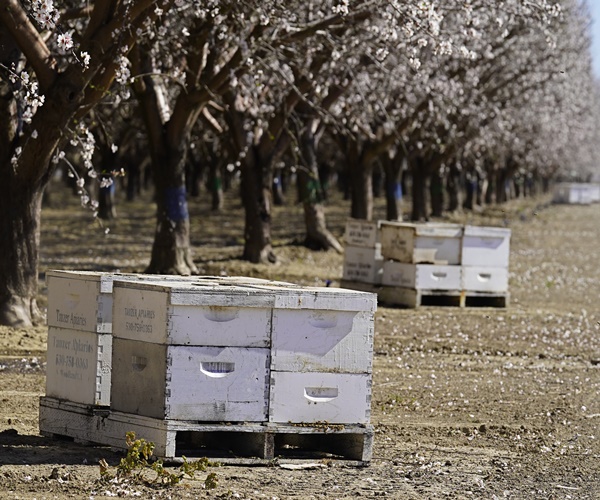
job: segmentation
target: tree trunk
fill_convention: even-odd
[[[211,158],[208,176],[209,174],[208,182],[209,190],[211,194],[211,209],[214,211],[219,211],[223,209],[224,203],[223,183],[220,165],[216,160],[216,158]]]
[[[431,213],[432,217],[440,217],[443,215],[444,203],[444,192],[443,185],[444,185],[442,172],[439,168],[437,171],[432,174],[430,184]]]
[[[316,153],[316,141],[313,129],[313,120],[308,119],[305,124],[300,140],[300,144],[304,165],[298,171],[298,182],[300,199],[303,205],[306,230],[305,246],[315,250],[326,250],[333,249],[339,253],[343,253],[343,248],[326,226],[326,222],[323,189],[320,182]]]
[[[150,263],[145,272],[156,274],[174,274],[185,275],[196,274],[198,270],[193,262],[190,240],[190,226],[185,179],[185,148],[181,146],[181,149],[176,151],[167,148],[169,155],[162,165],[153,165],[153,171],[156,182],[156,225]]]
[[[404,158],[397,154],[394,158],[390,158],[388,154],[384,154],[381,158],[381,162],[385,177],[386,211],[386,218],[391,221],[402,220],[402,213],[401,206],[403,191],[400,179]]]
[[[420,158],[415,158],[412,164],[411,172],[412,176],[412,206],[411,221],[426,221],[429,219],[427,211],[427,187],[428,173],[423,160]]]
[[[446,186],[448,194],[448,211],[453,212],[459,210],[462,205],[461,202],[461,192],[460,188],[461,184],[461,172],[459,166],[455,163],[453,163],[449,170]]]
[[[272,182],[273,172],[269,162],[264,162],[258,157],[257,148],[252,146],[243,160],[241,174],[241,185],[242,201],[245,211],[245,227],[244,231],[245,241],[243,259],[255,263],[275,263],[277,259],[272,247],[271,233],[272,215]]]
[[[465,176],[465,199],[463,203],[463,208],[470,210],[474,209],[477,187],[477,182],[475,174],[473,171],[468,171]]]
[[[116,210],[114,201],[116,188],[116,180],[113,179],[113,181],[111,185],[107,187],[100,187],[98,191],[98,217],[103,220],[111,220],[116,218]]]
[[[2,228],[0,242],[0,308],[0,324],[9,326],[26,328],[43,322],[43,316],[38,307],[36,299],[38,291],[38,257],[40,237],[41,203],[43,193],[41,189],[15,182],[11,182],[6,180],[0,184],[0,208]],[[3,166],[1,170],[7,172],[7,167]]]
[[[362,154],[359,151],[359,145],[354,141],[350,141],[350,146],[347,152],[347,159],[349,177],[348,180],[350,186],[351,200],[351,217],[356,219],[371,220],[373,213],[372,165],[364,162]]]

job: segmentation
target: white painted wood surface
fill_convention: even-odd
[[[354,281],[375,284],[381,284],[383,264],[383,257],[381,253],[381,244],[377,243],[376,246],[371,248],[358,246],[346,246],[344,250],[343,275],[344,280]]]
[[[453,265],[408,264],[390,260],[385,260],[383,268],[383,276],[382,281],[384,286],[431,290],[459,290],[461,286],[461,266]]]
[[[271,319],[271,306],[274,301],[274,293],[239,293],[242,288],[233,286],[200,286],[158,285],[118,282],[114,286],[114,337],[163,344],[205,346],[254,347],[268,347],[270,343]],[[185,304],[173,304],[174,300]],[[177,290],[177,294],[173,294],[173,289]]]
[[[357,423],[368,423],[370,418],[371,392],[371,376],[367,374],[342,374],[309,372],[273,372],[271,374],[271,385],[269,415],[269,421],[283,423],[308,423],[323,422],[344,424]]]
[[[466,225],[464,229],[464,233],[462,241],[462,266],[509,267],[510,244],[511,230],[507,228],[493,227],[483,227]]]
[[[466,291],[489,292],[497,292],[499,293],[508,291],[508,283],[509,279],[507,267],[463,266],[462,271],[462,283],[461,288]]]
[[[110,402],[112,339],[111,334],[105,334],[61,328],[52,327],[48,328],[46,382],[46,395],[83,404],[108,406]]]
[[[386,221],[381,221],[381,234],[382,254],[384,258],[406,263],[425,263],[443,265],[451,265],[460,264],[460,258],[462,227],[454,224],[416,224]]]
[[[267,413],[269,374],[269,349],[226,347],[171,346],[113,338],[113,369],[111,393],[111,410],[167,419],[209,421],[265,421]]]
[[[372,372],[372,363],[374,324],[374,314],[369,311],[339,311],[296,309],[274,309],[273,314],[272,347],[271,370],[303,372],[323,372],[368,373]]]
[[[347,246],[361,247],[374,248],[379,241],[379,222],[356,219],[349,219],[346,223],[344,237],[344,241]]]

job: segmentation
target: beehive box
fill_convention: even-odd
[[[357,219],[349,219],[346,223],[344,237],[344,241],[347,246],[354,247],[362,247],[373,248],[380,242],[379,233],[379,222]]]
[[[271,312],[275,296],[266,289],[262,291],[234,284],[239,280],[228,280],[213,282],[200,280],[190,283],[139,283],[116,280],[114,288],[114,333],[120,338],[161,344],[236,347],[266,347],[270,346]]]
[[[48,309],[47,320],[48,326],[101,333],[110,333],[112,329],[113,284],[114,280],[138,282],[172,282],[184,284],[193,281],[198,281],[198,278],[187,276],[159,275],[127,273],[108,273],[89,271],[54,270],[46,272],[46,281],[48,289]]]
[[[371,397],[371,376],[366,374],[328,373],[306,372],[278,372],[272,371],[271,377],[269,416],[269,421],[275,423],[308,423],[325,422],[333,424],[367,424],[370,419]]]
[[[267,416],[270,349],[271,317],[274,295],[267,286],[264,291],[238,285],[243,279],[215,280],[201,279],[192,283],[145,283],[115,280],[113,291],[113,376],[111,410],[157,418],[206,421],[265,421]],[[127,379],[127,384],[118,383]]]
[[[575,204],[591,204],[594,200],[595,194],[594,185],[585,183],[560,183],[555,186],[553,196],[554,203]]]
[[[279,286],[274,289],[275,295],[272,329],[272,352],[271,369],[275,371],[361,373],[371,373],[372,361],[374,326],[374,315],[377,305],[377,298],[375,294],[337,288],[317,287],[295,287]]]
[[[507,228],[493,227],[482,227],[467,225],[464,229],[464,234],[462,240],[462,266],[468,266],[491,267],[503,267],[508,268],[509,262],[510,244],[511,230]]]
[[[418,264],[410,264],[388,260],[384,262],[383,271],[383,285],[393,287],[398,287],[422,290],[459,290],[461,286],[461,266]]]
[[[416,224],[382,221],[380,230],[381,236],[381,251],[384,258],[406,263],[417,264],[424,263],[442,265],[456,265],[461,263],[461,249],[462,227],[454,224]]]
[[[48,330],[47,357],[46,396],[89,405],[108,406],[110,402],[112,335],[50,326]]]
[[[383,262],[383,258],[381,252],[381,244],[378,243],[374,248],[355,246],[346,246],[345,250],[343,266],[343,278],[344,280],[375,284],[381,284]]]
[[[472,266],[464,266],[462,269],[462,281],[461,288],[468,292],[472,291],[479,292],[502,293],[508,291],[508,269],[504,267]]]
[[[269,372],[269,349],[261,348],[180,346],[151,343],[114,337],[113,342],[113,377],[111,410],[162,419],[208,421],[265,421],[267,417]]]
[[[48,289],[48,303],[47,322],[50,327],[62,328],[101,333],[110,333],[112,329],[112,290],[113,274],[87,271],[62,271],[56,270],[46,272],[46,281]]]

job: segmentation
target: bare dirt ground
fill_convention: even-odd
[[[122,456],[105,448],[83,446],[38,435],[38,402],[45,390],[46,327],[24,330],[0,329],[0,499],[45,499],[133,497],[145,498],[338,499],[384,497],[402,499],[598,499],[600,490],[600,206],[549,206],[546,199],[515,202],[477,214],[453,218],[485,225],[508,225],[512,230],[510,276],[511,303],[508,308],[423,307],[415,310],[380,307],[376,315],[372,422],[376,429],[373,461],[368,468],[347,467],[328,462],[328,467],[311,470],[286,470],[279,467],[250,467],[226,466],[212,469],[218,480],[216,489],[204,489],[205,471],[171,488],[154,488],[130,482],[101,482],[99,460],[105,459],[113,471]],[[296,244],[303,216],[296,205],[276,208],[274,234],[279,266],[254,266],[240,261],[243,215],[238,203],[232,201],[226,214],[213,214],[202,199],[190,203],[196,261],[202,273],[257,276],[320,285],[328,279],[336,286],[341,278],[343,257],[332,253],[311,253]],[[44,208],[41,269],[76,269],[142,271],[148,260],[153,231],[153,209],[148,197],[132,204],[119,203],[119,219],[111,223],[108,234],[90,221],[89,213],[77,208],[77,201],[52,193],[53,206]],[[348,211],[347,202],[338,201],[329,208],[328,222],[334,233],[341,236]],[[378,204],[375,218],[383,218],[383,207]],[[42,281],[39,301],[44,305],[44,289]]]

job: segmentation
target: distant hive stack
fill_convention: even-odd
[[[461,245],[463,230],[462,226],[453,224],[418,224],[395,222],[381,222],[382,253],[384,258],[381,298],[383,302],[414,307],[421,305],[424,296],[459,296],[461,287]]]
[[[351,219],[347,221],[344,235],[345,249],[342,282],[342,286],[370,291],[372,286],[381,286],[382,279],[383,257],[381,253],[380,231],[378,222],[355,219]]]
[[[466,306],[471,305],[487,305],[506,308],[508,301],[508,267],[510,238],[511,230],[504,228],[468,226],[443,223],[409,223],[390,221],[378,221],[364,227],[376,228],[377,235],[369,234],[369,241],[379,241],[381,256],[376,265],[380,267],[381,280],[376,284],[357,281],[356,275],[353,280],[346,279],[348,266],[345,262],[343,287],[375,291],[382,303],[412,307],[429,304]],[[371,259],[365,269],[375,268],[375,260]],[[347,228],[357,228],[356,221],[350,221]]]
[[[207,455],[239,463],[265,463],[296,448],[302,453],[312,450],[366,464],[371,460],[373,432],[370,420],[374,320],[377,298],[375,294],[325,287],[302,287],[291,284],[250,278],[222,278],[200,277],[183,280],[141,278],[137,279],[112,279],[112,341],[110,407],[104,406],[102,413],[74,403],[56,405],[54,398],[42,398],[40,428],[47,435],[63,435],[120,448],[125,446],[124,435],[129,431],[155,443],[156,456],[172,459]],[[65,399],[69,401],[71,388],[65,388]]]
[[[476,294],[495,294],[508,296],[508,281],[509,253],[511,230],[506,228],[467,226],[464,229],[462,244],[462,277],[461,288],[469,296]]]
[[[594,183],[559,183],[554,186],[553,198],[553,202],[559,204],[583,204],[585,205],[600,202],[600,184]]]

